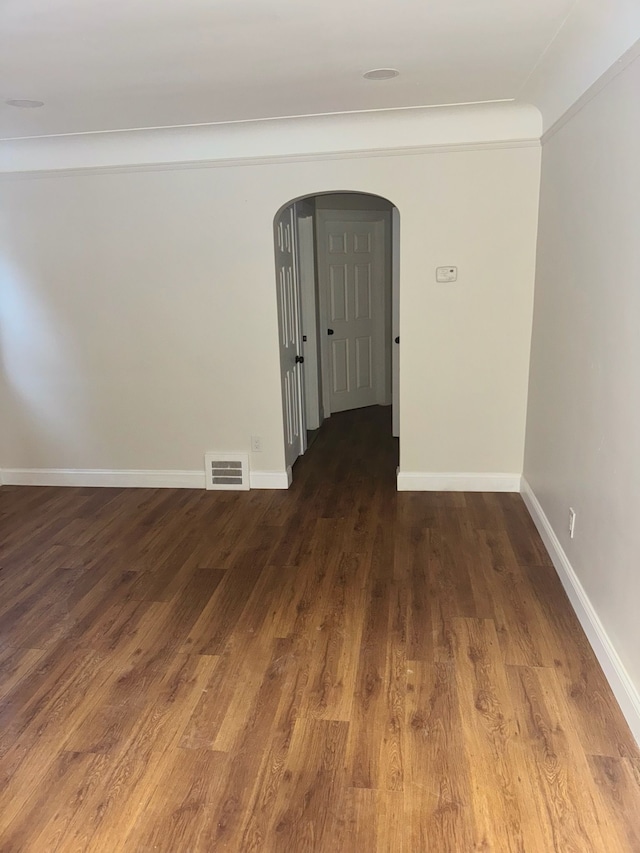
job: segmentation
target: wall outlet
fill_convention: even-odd
[[[573,539],[574,537],[575,529],[576,513],[573,508],[569,508],[569,530],[570,538]]]
[[[260,436],[251,436],[251,448],[252,452],[262,452],[262,441]]]

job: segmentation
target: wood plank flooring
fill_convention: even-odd
[[[466,853],[470,851],[609,853],[640,850],[640,755],[518,495],[395,493],[396,444],[390,437],[389,410],[376,408],[334,415],[296,466],[294,484],[288,492],[236,492],[2,487],[0,494],[0,853],[159,851],[182,853],[233,851],[272,853]]]

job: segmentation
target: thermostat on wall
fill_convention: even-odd
[[[457,280],[457,267],[453,266],[445,266],[436,268],[436,282],[452,282]]]

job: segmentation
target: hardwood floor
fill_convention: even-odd
[[[2,487],[0,495],[0,852],[155,851],[186,853],[218,851],[408,853],[640,851],[640,755],[518,495],[395,493],[396,449],[386,409],[335,414],[297,467],[289,492],[234,492]]]

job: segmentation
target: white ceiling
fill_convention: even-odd
[[[278,117],[506,100],[530,102],[541,108],[547,127],[640,35],[640,2],[636,0],[383,0],[299,0],[0,0],[0,139],[134,128],[164,127]],[[396,67],[402,74],[393,80],[372,82],[362,79],[363,71],[381,67]],[[32,99],[46,102],[40,110],[15,109],[4,104],[7,99]]]
[[[8,137],[175,125],[517,98],[521,89],[565,21],[576,0],[288,0],[4,0],[0,5],[0,137]],[[398,79],[371,83],[361,77],[365,70],[389,66],[401,70]],[[6,99],[37,99],[46,103],[40,110],[20,110],[4,105]]]

